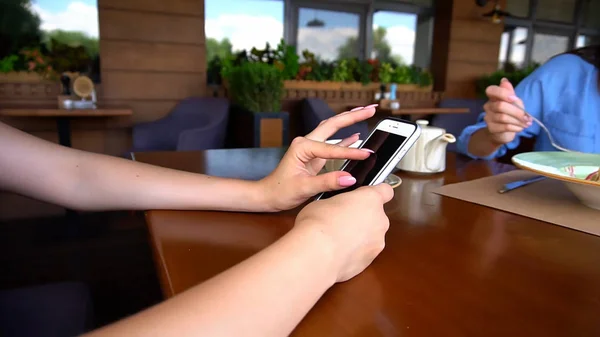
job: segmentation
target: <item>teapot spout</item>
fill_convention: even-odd
[[[425,162],[428,169],[435,172],[439,171],[445,163],[445,156],[443,152],[445,151],[448,144],[457,142],[455,136],[449,133],[445,133],[433,139],[426,145],[425,152]]]
[[[455,136],[449,133],[444,133],[440,138],[441,141],[447,143],[446,145],[449,143],[455,143],[456,141],[456,140]]]

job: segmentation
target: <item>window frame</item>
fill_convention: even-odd
[[[319,3],[314,1],[300,0],[285,0],[284,7],[284,38],[286,42],[291,45],[297,46],[299,15],[300,8],[333,11],[354,14],[358,14],[359,18],[358,33],[359,52],[358,54],[359,58],[364,57],[366,44],[365,29],[364,29],[366,20],[365,5],[349,3],[344,5],[336,3]]]
[[[537,18],[537,9],[540,4],[540,0],[529,0],[529,17],[507,17],[503,20],[505,26],[514,27],[522,27],[528,29],[528,33],[526,43],[525,65],[532,65],[533,42],[535,33],[568,36],[569,40],[567,50],[571,50],[575,48],[578,35],[596,36],[600,36],[600,29],[596,29],[583,26],[585,2],[589,0],[575,0],[574,16],[571,23],[543,20]],[[507,48],[507,52],[505,57],[506,61],[510,55],[510,48]]]
[[[350,13],[359,15],[359,58],[364,60],[370,58],[373,44],[372,38],[373,28],[373,16],[376,11],[383,11],[416,14],[418,23],[421,20],[433,18],[433,9],[434,3],[429,7],[408,3],[403,3],[389,0],[364,2],[359,0],[342,2],[331,2],[321,3],[314,0],[283,0],[284,4],[284,40],[289,44],[297,47],[297,43],[299,15],[300,8],[317,9]],[[430,33],[428,44],[432,44]]]

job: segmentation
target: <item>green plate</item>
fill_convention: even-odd
[[[513,163],[520,168],[538,173],[542,175],[566,181],[587,184],[600,185],[600,183],[585,180],[586,177],[600,169],[600,154],[579,153],[565,152],[529,152],[516,155],[512,159]]]
[[[587,176],[597,171],[600,167],[600,154],[590,154],[566,152],[530,152],[517,155],[512,158],[513,163],[519,168],[531,171],[544,176],[562,181],[565,186],[577,197],[582,204],[600,211],[600,182],[596,182],[589,180],[585,180]]]

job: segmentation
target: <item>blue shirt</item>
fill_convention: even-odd
[[[600,93],[598,89],[598,69],[578,56],[569,54],[564,54],[553,58],[538,68],[523,80],[519,84],[515,89],[516,95],[522,100],[527,111],[545,124],[557,144],[568,149],[584,152],[600,153]],[[520,145],[520,137],[530,137],[538,136],[535,144],[534,151],[557,151],[551,144],[546,132],[534,121],[531,126],[519,133],[513,141],[502,146],[495,152],[483,159],[491,159],[503,156],[510,149],[514,149]],[[467,146],[472,134],[476,131],[486,127],[486,123],[483,119],[485,113],[481,113],[476,124],[466,127],[459,137],[457,144],[458,151],[473,158],[479,158],[468,152]]]

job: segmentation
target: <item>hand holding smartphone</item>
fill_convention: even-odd
[[[352,186],[341,190],[321,193],[315,200],[326,199],[338,194],[354,190],[362,186],[375,185],[382,183],[408,151],[414,144],[419,137],[421,132],[417,124],[409,121],[393,118],[386,118],[378,123],[374,130],[370,133],[366,140],[358,148],[368,149],[374,152],[366,159],[361,161],[357,160],[348,160],[342,165],[341,170],[348,172],[358,181]]]

